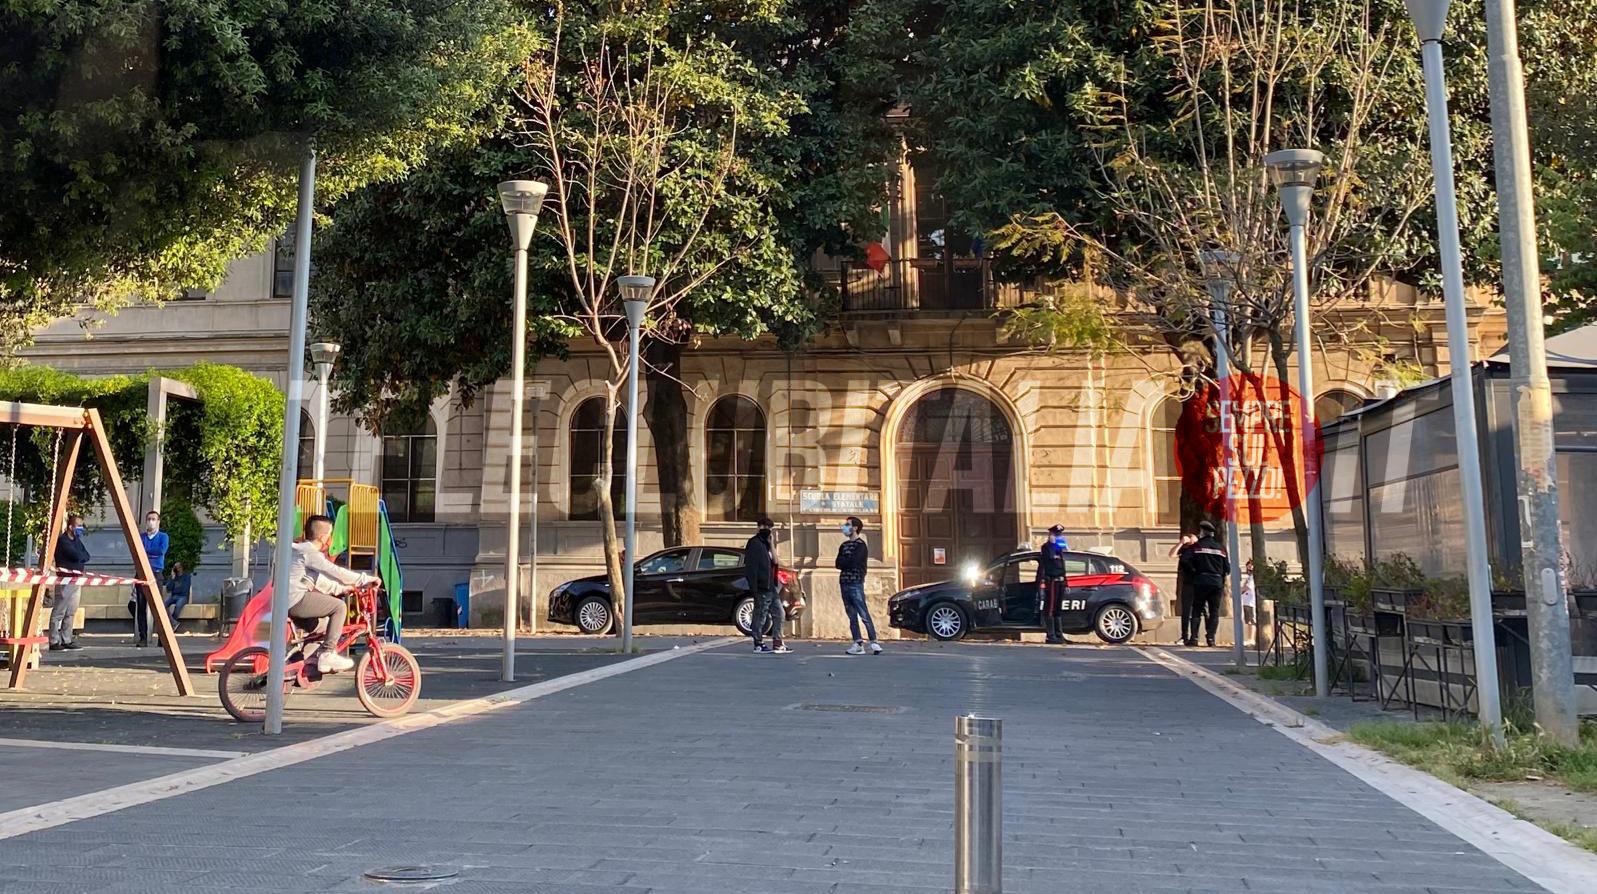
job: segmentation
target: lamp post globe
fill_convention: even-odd
[[[314,452],[313,475],[317,482],[324,482],[326,477],[325,461],[330,395],[330,374],[341,351],[340,344],[329,342],[318,342],[309,346],[309,352],[317,373],[319,386],[316,427],[314,441]]]

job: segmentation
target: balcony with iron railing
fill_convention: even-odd
[[[1026,290],[1019,285],[994,281],[989,260],[982,258],[964,259],[911,259],[889,260],[878,270],[861,261],[843,261],[830,273],[840,294],[843,312],[847,314],[889,316],[909,313],[944,314],[952,315],[1017,307],[1026,301]]]

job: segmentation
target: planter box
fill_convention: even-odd
[[[1408,637],[1412,642],[1433,646],[1437,645],[1470,646],[1474,637],[1470,620],[1455,620],[1418,619],[1411,617],[1406,617],[1405,624]]]
[[[1397,613],[1404,613],[1411,602],[1417,602],[1422,595],[1423,590],[1415,589],[1372,587],[1371,594],[1373,607],[1378,611]]]
[[[1576,590],[1570,592],[1569,597],[1571,602],[1580,614],[1585,615],[1597,616],[1597,590]]]
[[[1349,613],[1346,618],[1351,633],[1364,636],[1399,637],[1403,635],[1404,628],[1402,616],[1387,612],[1375,612],[1368,614],[1359,614]]]
[[[1494,590],[1491,595],[1493,615],[1499,617],[1524,617],[1527,609],[1525,592],[1520,591],[1500,591]]]
[[[1279,620],[1284,623],[1311,625],[1312,611],[1308,605],[1299,603],[1276,603],[1275,611]]]

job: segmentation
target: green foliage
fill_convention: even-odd
[[[193,2],[55,0],[0,5],[0,175],[8,187],[0,214],[0,349],[12,349],[40,324],[67,313],[84,298],[109,307],[132,296],[163,299],[183,288],[218,284],[228,263],[283,230],[294,211],[298,162],[312,140],[320,156],[318,200],[326,204],[369,182],[401,176],[435,145],[469,134],[473,115],[503,82],[521,44],[506,1],[419,4],[389,0],[284,0]]]
[[[1258,598],[1272,600],[1280,604],[1303,605],[1309,602],[1307,583],[1302,576],[1288,571],[1287,563],[1283,561],[1266,561],[1262,566],[1256,565],[1254,575]]]
[[[1423,589],[1427,579],[1425,573],[1411,557],[1404,553],[1398,553],[1372,563],[1371,577],[1375,586],[1388,589],[1403,590]]]
[[[1253,151],[1244,152],[1240,172],[1218,163],[1207,178],[1198,172],[1200,155],[1219,160],[1236,141],[1264,138],[1276,149],[1291,142],[1317,146],[1338,162],[1340,149],[1358,143],[1346,166],[1326,178],[1347,188],[1336,209],[1329,208],[1329,185],[1317,201],[1315,228],[1341,214],[1340,230],[1314,248],[1319,274],[1352,286],[1372,264],[1377,273],[1432,289],[1438,285],[1423,87],[1413,29],[1400,0],[1312,0],[1282,7],[1225,2],[1203,6],[1167,0],[1018,4],[1002,0],[868,0],[867,7],[893,10],[914,40],[902,90],[923,155],[917,174],[948,198],[957,225],[975,234],[1030,228],[1032,238],[1008,238],[1012,271],[1079,275],[1084,244],[1104,244],[1164,283],[1149,287],[1151,301],[1202,295],[1192,251],[1282,230]],[[1597,113],[1597,1],[1523,0],[1518,7],[1543,243],[1560,261],[1549,272],[1550,308],[1565,328],[1587,318],[1597,284],[1591,259],[1597,256]],[[1447,73],[1465,263],[1471,283],[1495,284],[1498,260],[1484,22],[1477,9],[1454,4],[1448,26]],[[1281,264],[1261,258],[1249,264],[1249,276],[1279,293]],[[1261,21],[1266,9],[1283,17],[1279,25]],[[1191,245],[1205,229],[1214,241]]]
[[[157,374],[187,382],[196,389],[200,403],[192,409],[173,406],[163,448],[168,492],[186,495],[235,537],[248,525],[257,534],[274,530],[278,472],[282,447],[283,396],[270,381],[232,367],[201,363],[187,369],[91,379],[35,365],[0,371],[0,400],[96,408],[101,415],[116,464],[124,477],[135,477],[142,471],[144,453],[152,433],[147,414],[149,378]],[[0,470],[11,476],[10,436],[17,433],[16,472],[20,499],[29,506],[29,533],[41,533],[54,469],[60,455],[56,430],[0,428]],[[72,486],[71,506],[79,511],[102,504],[107,494],[94,456],[84,448]]]
[[[1104,355],[1122,347],[1121,330],[1107,309],[1101,295],[1095,294],[1091,287],[1059,283],[1052,291],[1032,303],[1004,314],[1001,330],[1006,337],[1021,340],[1046,351],[1087,351],[1094,355]]]
[[[699,334],[775,335],[793,345],[820,325],[805,291],[805,264],[816,249],[844,250],[878,235],[882,187],[898,144],[884,119],[891,99],[895,26],[844,1],[751,0],[744,3],[570,3],[532,23],[522,97],[507,89],[477,119],[485,136],[446,151],[399,181],[372,185],[344,202],[318,237],[313,309],[316,331],[345,347],[338,369],[340,407],[365,412],[373,425],[394,413],[410,413],[451,389],[467,399],[509,370],[510,248],[494,184],[508,178],[551,178],[547,133],[527,95],[552,84],[559,113],[549,121],[568,158],[637,160],[612,127],[601,137],[583,127],[600,121],[585,75],[603,58],[617,83],[641,84],[646,74],[669,84],[673,99],[663,155],[670,163],[654,207],[658,229],[644,246],[624,239],[625,266],[660,273],[660,250],[697,242],[666,288],[682,289],[682,300],[651,323],[654,336],[685,340]],[[609,270],[601,238],[577,253],[577,278],[559,236],[558,190],[546,204],[531,251],[529,356],[559,356],[573,339],[618,335],[613,302],[597,327],[576,309],[592,291],[586,273],[592,264],[600,286],[622,270]],[[624,188],[614,178],[570,192],[571,235],[614,232]],[[711,175],[729,149],[734,155],[724,184]]]
[[[165,567],[170,570],[175,562],[181,562],[190,573],[197,567],[204,544],[203,530],[199,519],[189,501],[180,497],[174,497],[164,500],[161,509],[161,527],[169,536],[169,548]]]
[[[1334,588],[1353,613],[1362,615],[1370,612],[1372,608],[1372,576],[1361,562],[1351,561],[1339,556],[1327,556],[1322,568],[1324,586],[1328,591]]]
[[[1352,740],[1383,752],[1396,759],[1456,783],[1462,781],[1521,781],[1529,778],[1547,779],[1581,792],[1597,792],[1597,723],[1583,723],[1578,747],[1565,748],[1529,729],[1506,724],[1506,745],[1501,749],[1493,748],[1482,727],[1455,723],[1414,723],[1379,721],[1354,724],[1348,732]]]

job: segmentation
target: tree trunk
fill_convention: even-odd
[[[694,545],[700,542],[701,511],[697,504],[690,457],[688,410],[681,378],[682,343],[675,340],[655,339],[646,344],[645,352],[649,361],[647,373],[648,392],[645,412],[652,437],[661,506],[662,535],[666,546]]]
[[[1275,428],[1276,444],[1281,456],[1284,481],[1293,518],[1300,567],[1307,575],[1309,552],[1306,513],[1297,479],[1297,439],[1292,435],[1296,430],[1295,425],[1287,425],[1284,431]],[[1288,363],[1289,353],[1278,324],[1267,328],[1271,356],[1278,377],[1284,386],[1289,383]],[[1282,393],[1288,404],[1286,411],[1295,422],[1303,412],[1290,399],[1291,389],[1283,388]],[[1312,407],[1313,395],[1299,395],[1298,399]],[[1309,363],[1311,358],[1300,358],[1300,362]]]
[[[613,455],[615,422],[618,410],[620,383],[611,382],[607,387],[606,406],[603,441],[598,474],[595,484],[599,516],[602,528],[607,573],[611,589],[614,618],[611,632],[620,635],[625,607],[625,592],[621,561],[622,545],[617,535],[615,509],[611,494],[611,485],[614,475]],[[637,557],[627,556],[625,561],[636,561]]]

